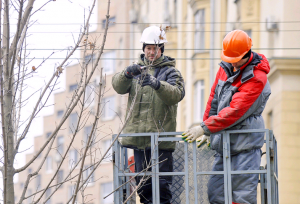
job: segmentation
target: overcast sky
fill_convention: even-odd
[[[50,57],[56,59],[50,59],[44,63],[34,75],[26,81],[28,86],[25,97],[42,87],[44,83],[46,83],[52,75],[58,64],[60,64],[67,52],[65,51],[58,51],[54,49],[65,49],[74,45],[74,39],[77,40],[81,28],[82,28],[84,20],[84,12],[87,16],[92,0],[57,0],[51,2],[33,16],[31,20],[36,21],[34,25],[29,28],[29,36],[26,41],[30,54],[29,58],[37,58],[28,64],[29,69],[33,66],[37,67],[42,62],[41,58],[46,58],[54,51],[56,52]],[[25,152],[18,154],[16,166],[19,167],[25,164],[25,154],[32,152],[33,138],[35,136],[41,135],[43,132],[43,121],[42,116],[48,115],[53,113],[53,106],[52,106],[42,111],[39,118],[35,120],[34,125],[26,139],[21,147],[21,150],[30,149]],[[29,102],[24,110],[26,110],[23,115],[30,114],[36,101],[38,98],[39,94],[37,94],[30,98]],[[90,22],[92,23],[91,31],[95,30],[97,26],[97,4],[96,6]],[[65,73],[63,73],[58,80],[60,84],[57,91],[63,91],[65,88]],[[34,6],[33,11],[37,9],[47,1],[43,0],[37,0]],[[54,102],[53,97],[51,97],[48,104],[53,104]],[[73,58],[79,58],[79,51],[72,57]],[[73,64],[77,62],[77,60],[71,60]],[[14,14],[11,18],[12,23],[14,20]]]

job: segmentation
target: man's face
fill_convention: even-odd
[[[249,57],[248,58],[242,59],[239,61],[235,63],[231,63],[233,67],[237,70],[239,69],[248,61]]]
[[[152,61],[154,61],[160,57],[161,57],[161,50],[158,45],[146,45],[145,49],[144,50],[145,55],[147,60]]]

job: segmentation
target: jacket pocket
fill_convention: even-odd
[[[223,142],[222,135],[220,134],[211,134],[210,138],[211,142],[211,149],[215,150],[217,152],[222,155],[223,153]]]
[[[131,117],[131,122],[133,123],[140,120],[140,113],[141,109],[142,95],[142,91],[137,84],[135,79],[133,79],[128,102],[127,111],[130,111],[131,106],[132,108],[133,108]],[[139,89],[138,90],[138,91],[135,90]],[[134,103],[134,106],[133,104]],[[133,105],[133,107],[132,106]]]

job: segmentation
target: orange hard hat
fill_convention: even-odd
[[[252,45],[252,41],[250,37],[247,34],[247,33],[241,30],[236,30],[232,31],[226,35],[223,41],[223,47],[221,57],[222,60],[229,63],[235,63],[241,60],[246,53],[250,50]]]

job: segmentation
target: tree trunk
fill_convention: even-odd
[[[13,182],[14,170],[13,164],[14,158],[14,134],[13,123],[12,119],[13,107],[13,90],[12,69],[9,57],[9,44],[10,34],[9,11],[9,1],[5,0],[4,5],[4,16],[3,39],[3,70],[4,80],[2,83],[3,87],[1,87],[3,90],[3,106],[2,111],[4,121],[2,121],[4,128],[3,138],[4,146],[4,154],[5,160],[3,173],[4,183],[4,204],[14,204],[14,186]]]
[[[4,196],[6,199],[6,204],[13,204],[14,202],[14,186],[13,182],[14,170],[13,164],[14,156],[14,133],[12,119],[13,98],[12,93],[12,89],[8,79],[11,77],[7,68],[4,65],[4,95],[3,100],[4,104],[4,119],[5,135],[4,133],[6,145],[4,145],[5,149],[6,159],[6,161],[4,165],[4,169],[7,169],[4,172],[3,178],[7,180],[3,183],[7,183],[5,187],[7,191],[3,192],[7,194]],[[6,176],[5,174],[6,171]]]

